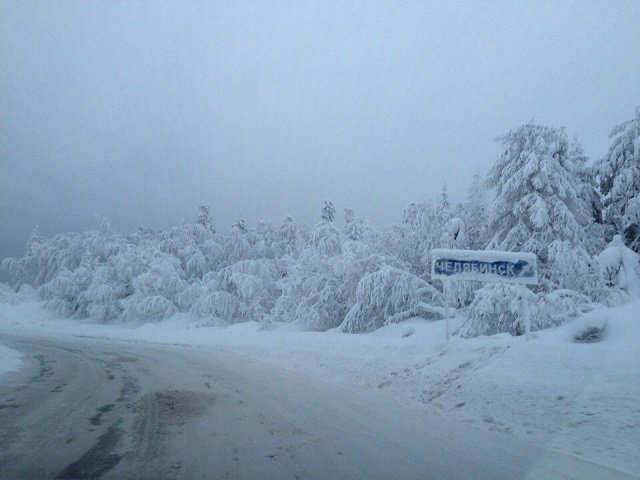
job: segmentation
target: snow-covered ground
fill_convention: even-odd
[[[510,433],[538,445],[543,445],[636,475],[640,470],[640,322],[640,301],[618,308],[597,310],[555,329],[538,332],[529,340],[504,334],[473,339],[453,339],[445,344],[444,322],[428,322],[416,319],[385,327],[369,334],[352,335],[335,332],[320,333],[300,331],[289,325],[262,331],[257,323],[249,322],[224,328],[194,327],[193,318],[176,316],[160,324],[145,324],[138,327],[94,324],[56,318],[34,302],[0,303],[0,334],[43,333],[50,337],[76,335],[126,339],[134,341],[189,344],[199,348],[219,348],[232,351],[356,389],[392,396],[401,404],[418,405],[447,417],[486,428]],[[602,330],[602,337],[593,343],[576,343],[575,338],[592,328]],[[461,324],[458,317],[452,323]],[[0,361],[4,354],[0,347]]]
[[[19,369],[22,363],[20,357],[20,353],[1,344],[0,345],[0,381],[2,381],[3,374]]]

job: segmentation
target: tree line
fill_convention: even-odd
[[[498,137],[502,152],[486,177],[476,173],[463,200],[452,206],[445,185],[437,199],[407,205],[398,224],[376,230],[348,208],[339,222],[333,202],[325,201],[317,224],[309,228],[287,217],[278,225],[262,221],[252,228],[241,218],[223,235],[214,228],[210,208],[202,204],[194,221],[160,232],[142,229],[127,235],[115,233],[105,221],[95,231],[62,233],[46,240],[34,229],[23,257],[4,259],[1,267],[9,273],[14,289],[32,287],[50,309],[66,317],[89,318],[102,322],[156,322],[180,312],[189,313],[199,325],[220,325],[255,320],[267,327],[282,322],[297,322],[312,330],[339,328],[346,332],[365,332],[415,316],[430,319],[443,318],[445,307],[440,285],[430,277],[430,250],[441,247],[535,252],[538,258],[541,282],[530,294],[534,330],[555,325],[597,304],[617,304],[637,295],[635,280],[640,275],[640,107],[632,119],[613,128],[608,153],[591,164],[577,141],[570,142],[563,128],[526,124]],[[455,285],[451,306],[465,308],[468,319],[460,334],[470,336],[500,332],[523,333],[514,300],[521,293],[506,285],[484,285],[469,282]]]

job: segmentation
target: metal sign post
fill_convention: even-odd
[[[431,251],[432,261],[432,279],[440,279],[443,283],[443,292],[445,303],[446,337],[448,342],[450,337],[449,322],[449,285],[452,280],[458,280],[513,283],[521,285],[520,295],[521,299],[520,312],[525,328],[526,338],[530,339],[530,313],[527,301],[527,293],[526,284],[538,284],[537,263],[536,254],[523,252],[483,251],[444,249],[435,249]]]
[[[521,306],[520,306],[522,314],[524,320],[526,340],[530,340],[530,326],[531,328],[530,312],[528,304],[526,297],[527,295],[527,291],[526,287],[522,284],[520,293],[521,295]]]
[[[443,280],[443,291],[445,306],[445,318],[446,338],[447,343],[450,338],[450,334],[449,311],[449,280]]]

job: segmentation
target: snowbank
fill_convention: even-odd
[[[2,380],[4,374],[9,372],[18,370],[22,366],[21,354],[17,351],[0,344],[0,383]]]

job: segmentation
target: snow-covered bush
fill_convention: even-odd
[[[74,302],[80,291],[80,286],[76,280],[74,273],[63,267],[52,280],[40,288],[41,297],[48,299],[56,298],[69,303]]]
[[[233,322],[238,318],[240,310],[240,301],[233,295],[223,291],[215,291],[200,298],[191,309],[190,312],[200,318],[208,319],[216,324],[225,324]]]
[[[89,285],[78,297],[78,317],[88,317],[101,322],[109,322],[118,319],[122,313],[123,309],[119,300],[126,297],[133,292],[126,290],[126,285],[119,284],[115,282],[116,276],[115,270],[111,267],[103,266],[96,269]]]
[[[72,316],[79,307],[78,302],[78,297],[81,291],[87,288],[91,280],[90,276],[86,285],[81,284],[85,282],[78,281],[78,277],[82,277],[86,269],[79,269],[75,271],[80,273],[80,275],[76,275],[66,268],[62,268],[53,279],[41,287],[39,290],[40,297],[46,300],[45,307],[49,310],[65,317]]]
[[[477,290],[482,287],[483,283],[476,281],[450,281],[447,290],[447,299],[450,307],[457,308],[462,308],[471,304],[474,298]]]
[[[320,254],[313,245],[304,249],[297,261],[290,259],[279,266],[280,278],[277,284],[281,292],[275,303],[271,313],[268,317],[268,322],[276,322],[297,323],[313,330],[323,331],[337,326],[342,321],[347,310],[347,289],[343,288],[334,267],[339,260],[339,257],[329,257]]]
[[[152,296],[132,295],[122,301],[123,307],[123,312],[122,316],[123,320],[153,322],[158,322],[172,316],[177,312],[177,308],[170,300],[158,295]]]
[[[295,314],[296,322],[302,324],[311,330],[324,331],[338,326],[344,317],[347,307],[344,297],[344,291],[342,291],[336,277],[329,275],[316,275],[308,278],[309,282],[305,286],[308,293],[295,308]]]
[[[364,276],[358,284],[355,298],[356,302],[348,312],[340,327],[342,331],[352,333],[366,332],[374,330],[388,324],[402,321],[412,317],[420,317],[428,319],[435,319],[444,317],[443,299],[439,291],[425,281],[410,273],[390,266],[386,266],[379,270]]]
[[[380,254],[377,249],[363,242],[346,239],[342,244],[339,255],[332,256],[322,255],[326,250],[316,248],[313,244],[302,252],[297,260],[287,257],[281,269],[281,278],[278,283],[282,293],[276,302],[269,318],[271,322],[295,322],[313,330],[322,331],[336,327],[342,323],[349,308],[355,303],[356,291],[359,282],[363,277],[389,264],[400,267],[400,262],[392,257]]]
[[[608,287],[621,290],[633,298],[640,298],[640,256],[625,245],[620,235],[616,235],[612,241],[603,252],[599,254],[597,258],[603,280]]]
[[[270,311],[276,299],[279,295],[279,290],[277,285],[278,273],[274,260],[267,259],[260,260],[243,260],[220,270],[215,278],[219,289],[234,296],[239,304],[234,317],[227,319],[229,321],[245,321],[250,320],[261,321]]]
[[[201,298],[206,295],[207,290],[199,282],[195,282],[189,285],[176,295],[175,300],[175,304],[179,311],[186,312],[190,310],[199,300]]]
[[[2,261],[2,269],[8,272],[15,288],[19,288],[23,284],[28,284],[36,288],[52,280],[60,269],[65,268],[72,271],[80,265],[85,258],[89,258],[94,252],[88,254],[85,239],[92,236],[95,232],[89,232],[84,235],[73,233],[56,235],[52,239],[46,240],[40,235],[36,227],[27,244],[25,255],[18,259],[9,258]]]
[[[592,310],[595,306],[591,299],[585,295],[575,291],[566,289],[559,289],[546,294],[540,294],[538,307],[533,311],[532,320],[532,329],[539,330],[556,326],[563,324],[569,320]]]
[[[168,254],[161,253],[157,253],[148,265],[146,271],[133,279],[133,287],[135,291],[147,296],[154,296],[158,295],[168,299],[173,299],[185,288],[186,284],[182,278],[183,272],[178,259]]]
[[[555,290],[549,293],[541,292],[536,295],[528,289],[515,285],[499,283],[489,284],[478,290],[468,312],[466,321],[459,331],[459,335],[464,338],[503,333],[508,333],[514,336],[523,335],[526,331],[523,299],[529,311],[530,327],[532,332],[554,327],[593,309],[595,305],[588,296],[572,290],[564,289]]]
[[[476,291],[476,295],[469,309],[466,321],[458,332],[461,337],[466,338],[503,333],[508,333],[515,336],[523,335],[526,331],[525,323],[525,317],[523,313],[523,301],[526,301],[531,319],[536,318],[537,298],[531,291],[520,286],[502,283],[488,284]],[[536,330],[538,326],[531,323],[531,331]]]
[[[400,269],[404,266],[399,261],[392,257],[377,252],[375,248],[361,241],[356,241],[346,240],[342,246],[342,254],[336,258],[332,265],[333,272],[342,288],[343,295],[350,307],[355,301],[355,296],[358,283],[364,276],[379,270],[385,265],[389,265]]]

